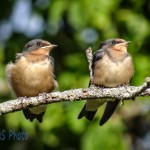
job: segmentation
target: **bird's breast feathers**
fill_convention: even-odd
[[[101,60],[97,61],[97,63],[95,65],[93,77],[91,83],[95,85],[103,86],[108,87],[116,87],[120,85],[127,84],[129,84],[134,72],[133,69],[132,58],[129,56],[125,58],[121,61],[116,61],[116,62],[111,60],[108,56],[109,55],[105,55]]]
[[[48,92],[52,91],[55,87],[55,82],[53,72],[53,68],[49,59],[47,59],[40,61],[35,62],[29,61],[25,58],[27,57],[22,56],[15,64],[11,63],[9,65],[8,64],[6,69],[7,75],[7,77],[9,84],[12,88],[14,92],[17,96],[28,96],[26,97],[32,96],[40,94],[38,93]]]

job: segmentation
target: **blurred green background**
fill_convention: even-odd
[[[129,46],[129,51],[133,56],[135,67],[135,75],[131,85],[139,85],[144,82],[144,78],[150,75],[150,1],[148,0],[97,0],[2,0],[0,6],[0,101],[3,102],[15,98],[11,93],[7,85],[5,77],[5,65],[9,62],[15,60],[15,53],[21,52],[24,45],[31,39],[40,38],[47,40],[59,46],[53,50],[52,55],[55,60],[55,70],[56,78],[59,84],[59,90],[62,91],[70,89],[87,87],[89,81],[88,64],[85,55],[85,50],[90,46],[96,51],[100,42],[109,38],[119,37],[133,42]],[[94,120],[90,122],[85,119],[78,120],[77,117],[85,102],[69,102],[57,103],[49,105],[45,115],[41,124],[36,121],[32,123],[25,119],[21,111],[0,116],[0,148],[11,150],[24,150],[29,149],[46,150],[50,149],[55,150],[150,150],[150,97],[145,98],[137,98],[135,102],[130,101],[126,101],[123,107],[119,107],[114,116],[110,119],[108,123],[101,127],[99,126],[99,122],[104,106],[99,110]],[[28,135],[28,140],[20,140],[8,139],[2,140],[3,131],[8,134],[13,129],[16,133],[25,131]]]

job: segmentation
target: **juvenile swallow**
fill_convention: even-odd
[[[23,49],[22,53],[18,53],[16,56],[16,60],[15,63],[9,63],[6,67],[6,76],[8,83],[9,86],[12,90],[16,97],[22,97],[26,96],[27,97],[31,97],[39,95],[39,93],[48,93],[53,91],[57,86],[57,81],[54,79],[55,77],[53,73],[54,67],[54,62],[53,58],[49,55],[50,51],[57,45],[53,45],[47,41],[40,39],[35,39],[28,42]],[[40,122],[42,122],[43,116],[46,110],[47,105],[42,105],[36,107],[24,109],[23,112],[26,118],[27,119],[29,119],[32,123],[33,119],[37,119]]]
[[[92,78],[88,86],[93,85],[98,86],[106,88],[112,88],[125,85],[129,85],[133,76],[134,72],[134,68],[132,58],[130,54],[127,51],[128,42],[122,39],[117,38],[115,39],[109,39],[101,43],[97,52],[94,53],[93,58],[92,65],[92,69],[93,73]],[[99,107],[105,103],[101,101],[97,100],[89,101],[87,99],[86,103],[80,113],[78,117],[78,119],[82,118],[84,115],[88,120],[92,121]],[[117,107],[120,101],[121,100],[116,100],[113,102],[107,102],[104,112],[100,121],[100,125],[102,125],[109,120],[109,119],[113,114]]]

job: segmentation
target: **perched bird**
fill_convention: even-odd
[[[14,94],[18,97],[22,97],[24,96],[29,97],[36,96],[40,93],[45,93],[52,92],[57,86],[57,81],[55,81],[53,71],[54,64],[53,59],[49,54],[50,52],[56,45],[53,45],[47,41],[39,39],[35,39],[30,41],[25,45],[25,46],[22,52],[17,54],[15,63],[9,63],[6,67],[6,76],[8,83]],[[32,123],[33,119],[37,119],[40,123],[41,122],[47,106],[46,105],[42,105],[32,108],[24,109],[23,112],[26,118],[27,119],[29,119]]]
[[[125,85],[129,85],[133,76],[134,72],[134,68],[131,55],[127,52],[127,47],[129,42],[126,41],[122,39],[117,38],[115,39],[109,39],[101,43],[98,51],[94,53],[93,58],[92,67],[93,73],[92,78],[88,86],[93,85],[108,88],[112,88]],[[88,120],[92,121],[98,109],[101,105],[105,103],[105,101],[93,100],[94,101],[87,100],[86,104],[85,105],[81,111],[78,117],[78,119],[82,118],[84,115]],[[107,102],[103,115],[100,121],[100,125],[102,125],[111,117],[118,105],[120,101],[121,100],[116,100],[113,102]]]

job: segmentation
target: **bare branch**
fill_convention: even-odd
[[[0,115],[12,112],[21,110],[29,107],[33,107],[44,104],[48,104],[57,102],[70,101],[78,101],[88,99],[88,100],[92,100],[100,98],[105,98],[107,102],[108,101],[114,101],[116,97],[116,99],[126,100],[130,100],[134,98],[136,96],[150,96],[150,78],[147,78],[146,82],[142,85],[137,87],[133,86],[129,86],[114,88],[100,88],[93,86],[89,88],[81,89],[83,88],[78,89],[70,90],[62,92],[44,93],[39,95],[39,96],[27,98],[25,97],[21,97],[17,99],[13,100],[10,100],[6,102],[1,103],[0,106]]]

